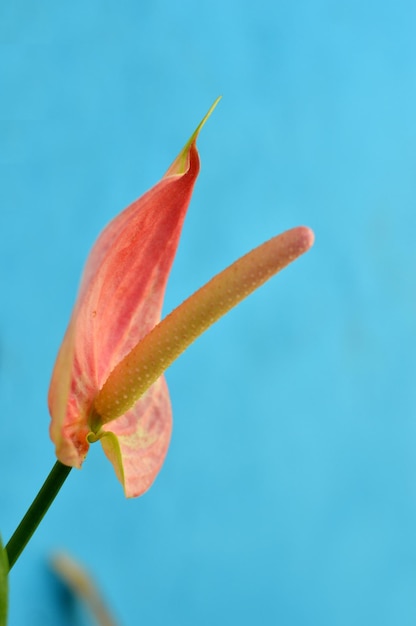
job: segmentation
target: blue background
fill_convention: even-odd
[[[183,355],[167,373],[174,411],[174,435],[166,463],[153,488],[143,498],[126,501],[100,446],[93,446],[82,471],[74,471],[11,576],[10,626],[76,624],[48,567],[48,558],[55,549],[64,548],[89,568],[122,625],[256,624],[287,626],[414,625],[416,620],[416,250],[415,246],[416,158],[416,5],[414,0],[206,1],[33,2],[2,2],[0,10],[0,432],[0,529],[7,540],[54,463],[46,401],[50,372],[71,310],[85,258],[99,231],[112,217],[159,179],[216,97],[224,97],[199,138],[202,167],[167,291],[166,312],[231,261],[272,235],[299,224],[311,225],[317,235],[314,249],[222,320]]]

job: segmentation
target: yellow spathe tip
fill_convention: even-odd
[[[216,107],[220,100],[221,100],[222,96],[219,96],[214,102],[202,120],[199,124],[191,137],[185,147],[184,150],[192,144],[197,138],[200,131]]]
[[[193,133],[177,157],[167,171],[164,177],[183,174],[187,171],[188,165],[188,157],[190,148],[195,142],[202,128],[216,107],[222,96],[219,96],[214,102]]]

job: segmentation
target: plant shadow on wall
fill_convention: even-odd
[[[175,359],[199,336],[221,317],[274,275],[311,248],[315,237],[309,227],[299,226],[274,237],[246,254],[213,278],[161,321],[161,312],[167,281],[179,241],[185,216],[199,171],[199,158],[196,142],[200,130],[216,105],[217,100],[161,180],[150,190],[116,217],[104,230],[93,247],[85,267],[77,299],[54,368],[49,391],[50,435],[55,445],[57,461],[36,498],[3,551],[1,606],[5,616],[7,601],[7,574],[12,568],[68,476],[73,467],[80,468],[92,443],[100,441],[105,454],[111,463],[127,497],[139,497],[151,486],[164,461],[171,435],[172,419],[168,390],[163,374]],[[69,560],[61,560],[55,568],[74,592],[81,595],[86,586],[95,598],[87,577]]]

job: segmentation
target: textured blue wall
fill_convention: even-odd
[[[94,445],[82,471],[73,473],[12,574],[10,626],[70,626],[67,607],[46,563],[53,550],[64,547],[89,567],[122,625],[231,625],[327,626],[415,625],[416,561],[416,246],[416,5],[413,0],[351,1],[321,0],[173,2],[76,0],[70,3],[19,1],[0,6],[0,502],[0,531],[7,540],[55,460],[49,437],[46,398],[51,368],[71,310],[84,260],[98,232],[114,215],[159,179],[217,95],[224,97],[199,139],[202,168],[167,291],[166,312],[241,253],[288,227],[305,223],[316,230],[316,247],[209,331],[167,373],[174,410],[174,435],[166,464],[152,489],[141,499],[127,502],[99,446]]]

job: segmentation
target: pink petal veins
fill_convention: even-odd
[[[167,280],[179,240],[181,230],[199,168],[199,158],[194,141],[187,149],[183,174],[171,172],[153,188],[114,219],[101,234],[93,248],[85,268],[79,294],[65,338],[60,350],[52,377],[49,395],[49,405],[52,418],[50,433],[55,444],[58,458],[65,464],[80,467],[89,447],[86,437],[91,429],[89,418],[95,397],[112,370],[159,320]]]
[[[152,484],[160,470],[165,458],[169,445],[172,427],[171,408],[168,391],[163,375],[152,386],[136,404],[121,417],[102,428],[100,440],[105,453],[113,465],[118,478],[123,485],[126,497],[136,497],[142,495]]]

